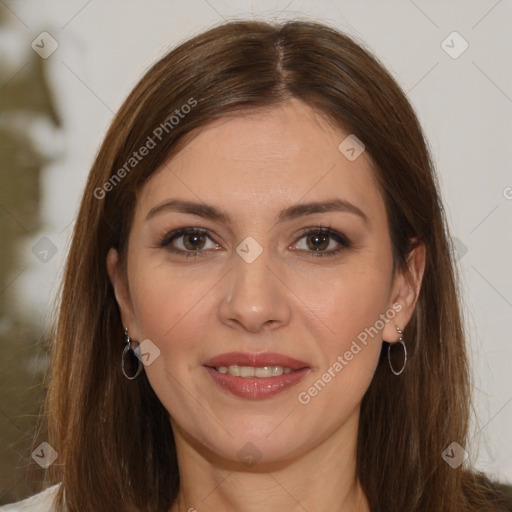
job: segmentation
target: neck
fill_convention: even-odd
[[[220,459],[213,463],[211,458],[206,459],[182,437],[180,432],[175,432],[180,478],[180,488],[177,499],[170,512],[205,512],[222,510],[228,512],[254,512],[264,510],[306,510],[310,512],[328,510],[335,512],[370,512],[368,502],[356,476],[356,450],[358,415],[354,416],[336,433],[319,445],[286,462],[268,463],[264,466],[257,465],[252,468],[242,468]]]

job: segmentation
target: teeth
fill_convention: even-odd
[[[239,376],[242,377],[254,377],[255,375],[255,368],[251,367],[244,366],[240,366],[239,369]],[[228,374],[229,372],[230,371],[228,367]]]
[[[284,374],[288,374],[292,372],[291,368],[285,368],[281,366],[274,366],[254,367],[246,366],[233,365],[229,366],[221,366],[216,368],[217,371],[224,374],[228,373],[233,376],[242,377],[253,377],[262,378],[278,376]]]

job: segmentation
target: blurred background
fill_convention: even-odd
[[[379,58],[406,91],[424,127],[436,163],[459,266],[475,394],[475,409],[468,446],[468,463],[502,480],[512,481],[512,341],[512,181],[511,164],[512,108],[511,27],[512,7],[510,0],[451,1],[391,0],[385,2],[346,0],[239,0],[138,1],[134,0],[0,0],[0,505],[23,498],[39,490],[45,472],[31,455],[46,438],[38,420],[45,394],[44,378],[48,363],[47,350],[54,305],[80,197],[91,164],[114,113],[147,68],[176,44],[225,20],[253,18],[280,21],[291,18],[312,19],[330,24],[362,40]]]

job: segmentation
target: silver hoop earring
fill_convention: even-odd
[[[129,380],[133,380],[137,378],[142,371],[143,365],[139,358],[136,357],[131,346],[132,341],[128,334],[128,330],[126,327],[124,330],[125,341],[125,345],[123,350],[122,355],[121,367],[123,375]],[[137,367],[134,375],[129,375],[126,370],[126,358],[130,350],[137,362]]]
[[[398,372],[394,370],[393,366],[392,366],[390,354],[391,348],[391,344],[388,345],[388,360],[390,368],[393,374],[398,376],[402,373],[405,368],[407,360],[407,351],[405,343],[402,334],[402,330],[398,327],[396,327],[397,330],[400,336],[399,340],[397,341],[403,346],[404,352],[404,360],[402,368]]]

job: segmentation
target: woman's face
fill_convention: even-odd
[[[295,100],[273,110],[219,120],[200,130],[184,149],[156,172],[141,190],[129,238],[126,277],[117,268],[117,253],[113,248],[106,259],[124,323],[133,339],[140,342],[146,373],[153,389],[169,413],[180,452],[180,441],[204,456],[235,461],[271,462],[290,459],[322,446],[344,450],[346,439],[355,439],[361,401],[377,366],[382,340],[397,341],[396,325],[403,328],[411,313],[410,288],[401,274],[392,275],[392,256],[384,201],[373,179],[368,155],[348,141],[338,148],[348,135],[328,124],[308,106]]]

